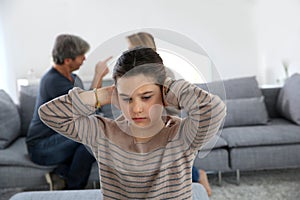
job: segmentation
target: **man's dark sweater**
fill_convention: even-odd
[[[33,117],[31,121],[27,135],[26,141],[28,146],[32,146],[36,144],[40,140],[48,137],[53,134],[59,134],[44,124],[40,119],[38,114],[38,110],[41,105],[55,98],[68,93],[68,91],[74,87],[78,87],[83,88],[83,84],[80,78],[76,74],[72,74],[74,82],[72,82],[61,74],[54,68],[52,67],[42,78],[40,82],[39,89],[36,101]]]

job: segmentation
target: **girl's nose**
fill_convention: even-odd
[[[143,110],[143,106],[142,102],[133,102],[133,108],[132,109],[134,113],[141,113]]]

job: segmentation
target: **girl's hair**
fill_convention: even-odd
[[[64,64],[64,59],[68,58],[75,59],[78,55],[83,55],[88,51],[90,47],[88,43],[80,37],[73,35],[65,34],[63,34],[56,37],[54,48],[53,46],[52,54],[53,62],[56,64],[60,64],[58,65]]]
[[[144,32],[140,32],[127,36],[127,38],[132,47],[139,47],[137,46],[145,47],[149,47],[155,50],[156,52],[156,47],[155,43],[154,38],[151,34]]]
[[[137,75],[142,74],[146,76],[151,77],[156,81],[156,83],[162,86],[164,81],[166,78],[166,74],[164,65],[162,60],[158,53],[151,48],[137,47],[133,49],[125,52],[124,52],[118,59],[113,72],[113,78],[117,86],[117,79],[121,77],[128,77]]]

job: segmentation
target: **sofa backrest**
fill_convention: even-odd
[[[280,113],[277,110],[276,105],[278,96],[281,88],[279,87],[275,87],[277,88],[261,88],[262,93],[264,97],[265,102],[268,113],[270,118],[276,118],[281,117]]]
[[[29,126],[31,120],[33,115],[36,98],[38,90],[38,86],[37,84],[35,85],[22,86],[20,87],[19,96],[19,106],[21,122],[21,134],[22,136],[26,136]],[[274,118],[281,117],[279,113],[276,108],[277,99],[280,89],[281,88],[261,88],[262,94],[264,95],[266,107],[270,118]],[[85,86],[90,85],[90,82],[84,82]],[[108,85],[110,84],[105,84]]]
[[[35,85],[21,86],[20,85],[19,98],[19,107],[21,123],[21,136],[26,136],[33,114],[38,90],[38,86],[36,83]]]

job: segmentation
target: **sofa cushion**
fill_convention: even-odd
[[[266,124],[269,118],[264,100],[262,93],[255,76],[250,77],[246,77],[229,79],[222,81],[211,82],[206,84],[198,84],[198,88],[199,87],[210,92],[219,96],[227,102],[227,115],[225,119],[224,127],[238,126],[253,125]],[[223,93],[225,89],[225,94]]]
[[[52,169],[55,167],[53,166],[43,166],[35,164],[31,161],[28,155],[27,147],[26,146],[25,137],[19,137],[10,147],[2,150],[0,150],[0,165],[22,166],[46,169]]]
[[[259,146],[272,145],[295,144],[300,144],[300,127],[286,120],[282,119],[272,119],[266,126],[261,125],[251,126],[238,127],[234,127],[224,128],[222,132],[222,136],[227,142],[229,147],[236,147]]]
[[[287,119],[288,119],[297,124],[300,125],[300,105],[299,101],[300,97],[300,89],[299,91],[300,85],[300,74],[296,73],[286,80],[286,81],[282,89],[280,90],[277,102],[277,108],[280,113]]]
[[[224,172],[227,171],[231,171],[229,165],[229,159],[228,150],[225,148],[220,148],[210,151],[199,151],[194,161],[194,167],[199,168],[197,169],[202,169],[210,171],[220,171]]]
[[[225,119],[224,127],[252,125],[265,124],[268,122],[268,115],[264,101],[264,97],[262,96],[260,97],[249,98],[235,99],[228,99],[226,100],[227,110],[227,115]]]
[[[10,143],[16,139],[19,136],[20,132],[20,120],[19,113],[17,107],[10,97],[9,96],[4,90],[0,90],[0,149],[3,149],[10,145]]]
[[[35,104],[38,91],[38,86],[36,83],[35,85],[21,86],[20,89],[19,101],[20,105],[20,109],[21,125],[21,136],[26,136],[34,111]]]
[[[250,77],[234,78],[221,81],[209,82],[210,83],[197,84],[197,86],[203,89],[219,96],[223,99],[223,97],[225,98],[224,94],[225,92],[226,98],[227,99],[232,99],[247,98],[258,97],[262,96],[262,93],[258,85],[258,83],[255,76]]]
[[[227,105],[227,115],[225,118],[224,127],[241,126],[253,125],[266,124],[269,118],[267,112],[262,93],[255,76],[247,77],[229,79],[224,81],[224,85],[226,93]]]
[[[278,169],[299,168],[300,164],[300,154],[297,152],[300,152],[300,145],[298,144],[294,145],[290,144],[288,145],[264,146],[260,146],[255,148],[251,147],[239,148],[233,148],[230,153],[230,159],[231,169],[234,170],[238,169],[241,170],[255,170]],[[280,198],[283,199],[300,199],[298,198]],[[279,181],[281,180],[276,180]]]
[[[226,141],[221,137],[220,137],[218,133],[217,135],[216,135],[209,140],[201,149],[201,151],[202,151],[206,150],[205,151],[213,149],[221,148],[226,147],[228,146]]]
[[[262,96],[262,93],[258,85],[258,83],[255,76],[250,76],[252,77],[245,77],[241,78],[229,79],[224,81],[224,85],[226,93],[226,98],[228,99],[232,99],[247,98],[258,97]]]

